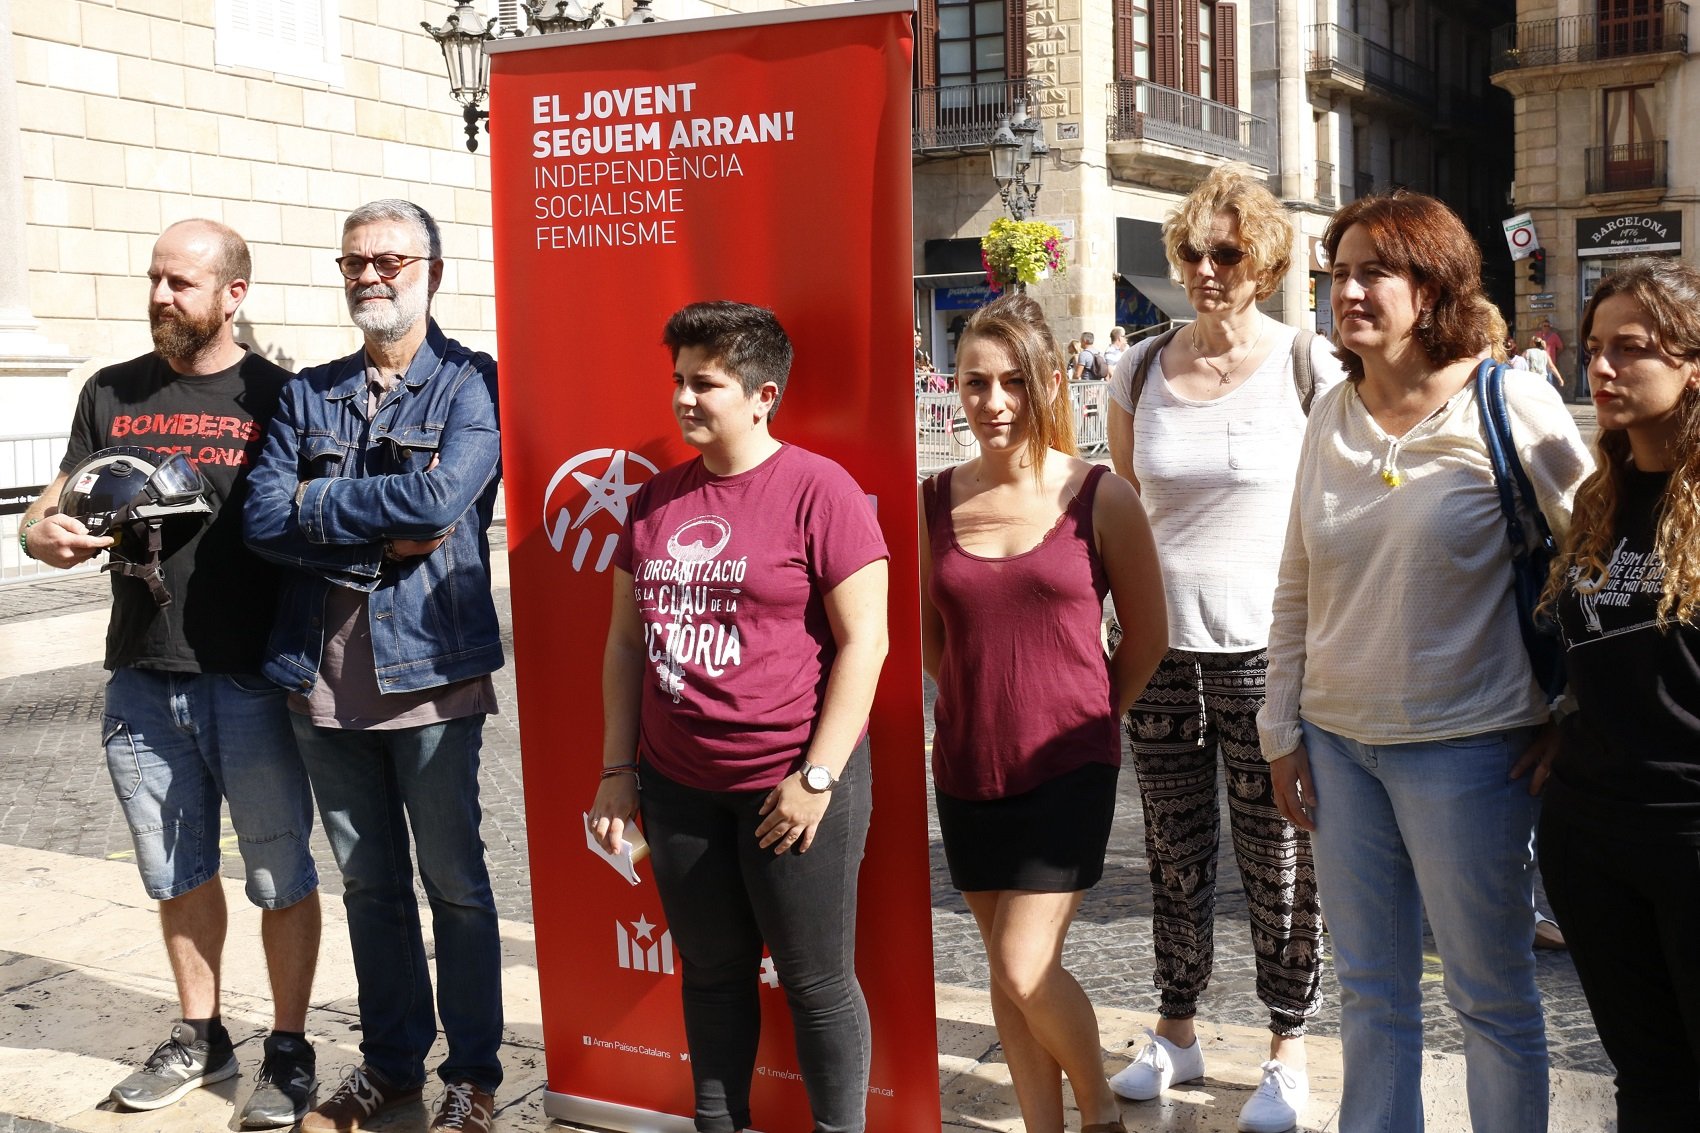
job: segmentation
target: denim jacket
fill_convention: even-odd
[[[446,338],[434,321],[401,382],[368,418],[365,351],[302,372],[285,386],[249,482],[243,525],[246,541],[261,556],[288,567],[263,667],[264,675],[287,688],[308,693],[316,682],[324,641],[324,601],[332,585],[366,591],[376,673],[382,693],[418,691],[485,674],[503,666],[503,651],[492,597],[488,537],[499,473],[496,367],[493,359]],[[431,539],[448,532],[445,542],[430,554],[397,562],[384,559],[386,539]],[[308,484],[298,507],[295,498],[300,483]]]

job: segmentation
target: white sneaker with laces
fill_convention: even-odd
[[[1205,1072],[1200,1043],[1196,1039],[1189,1047],[1181,1048],[1147,1028],[1148,1043],[1139,1050],[1130,1064],[1110,1079],[1110,1086],[1115,1094],[1131,1100],[1150,1100],[1157,1097],[1172,1084],[1188,1082],[1202,1078]]]
[[[1290,1069],[1276,1059],[1262,1063],[1263,1077],[1258,1088],[1241,1110],[1237,1124],[1240,1133],[1286,1133],[1296,1127],[1299,1117],[1308,1104],[1308,1078],[1305,1072]]]

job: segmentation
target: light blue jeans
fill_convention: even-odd
[[[436,1036],[431,983],[414,883],[413,859],[431,908],[437,975],[437,1010],[449,1051],[437,1074],[446,1082],[468,1081],[493,1094],[503,1078],[499,1055],[503,1024],[499,927],[484,856],[478,786],[483,715],[398,730],[342,730],[320,727],[292,712],[291,719],[318,803],[323,827],[344,880],[344,901],[357,980],[363,1060],[393,1085],[411,1088],[424,1082],[426,1057]]]
[[[1340,1128],[1351,1133],[1421,1133],[1425,1125],[1421,1092],[1423,913],[1427,914],[1443,967],[1445,992],[1464,1029],[1468,1101],[1474,1133],[1545,1133],[1548,1119],[1548,1059],[1532,946],[1533,831],[1537,807],[1524,779],[1509,780],[1509,771],[1534,735],[1528,728],[1429,742],[1369,746],[1305,724],[1303,728],[1316,794],[1313,845],[1319,888],[1340,985],[1344,1083]]]
[[[151,899],[166,900],[182,896],[217,876],[220,869],[221,808],[226,801],[246,874],[246,895],[255,906],[274,911],[297,903],[317,889],[318,878],[311,852],[312,800],[305,769],[296,748],[283,689],[255,674],[196,674],[121,667],[113,671],[106,687],[102,737],[109,773],[133,839],[144,887]]]

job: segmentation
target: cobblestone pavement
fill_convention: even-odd
[[[98,749],[104,671],[96,663],[0,680],[0,843],[94,857],[130,857],[131,849]],[[1118,819],[1103,883],[1086,898],[1070,940],[1067,961],[1095,1003],[1154,1013],[1158,999],[1151,985],[1150,899],[1137,788],[1129,771],[1119,785]],[[512,667],[497,673],[496,684],[503,712],[488,721],[482,781],[483,828],[501,916],[529,921],[532,915]],[[1224,847],[1218,888],[1215,979],[1200,1004],[1201,1018],[1245,1026],[1266,1026],[1268,1016],[1256,998],[1245,898],[1226,838],[1227,818],[1223,814]],[[1610,1074],[1567,953],[1538,953],[1540,985],[1545,996],[1553,1066]],[[930,826],[936,977],[941,983],[985,988],[988,974],[971,916],[948,882],[935,819]],[[98,576],[0,588],[0,634],[27,634],[42,619],[105,605],[107,580]],[[1431,942],[1424,984],[1427,1042],[1433,1050],[1460,1052],[1462,1035],[1444,1001],[1440,967]],[[1323,1008],[1311,1028],[1315,1035],[1338,1036],[1338,989],[1331,972],[1325,978]],[[327,848],[317,833],[314,841],[328,895],[341,892]],[[505,640],[511,649],[511,610],[506,589],[496,594]],[[235,877],[233,850],[225,868]]]

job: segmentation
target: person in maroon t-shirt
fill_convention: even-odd
[[[773,438],[769,427],[787,383],[793,349],[772,311],[719,300],[690,305],[671,316],[663,337],[675,360],[673,404],[683,438],[701,456],[653,477],[634,497],[614,560],[614,600],[604,662],[604,767],[590,818],[597,837],[614,853],[640,804],[659,895],[682,962],[682,997],[696,1098],[696,1128],[703,1133],[734,1133],[750,1126],[749,1097],[760,1027],[757,974],[765,942],[794,1018],[798,1060],[818,1129],[864,1131],[870,1057],[867,1009],[854,971],[855,895],[872,802],[865,727],[886,652],[887,549],[868,499],[838,464]]]
[[[990,962],[994,1016],[1028,1133],[1063,1133],[1062,1078],[1068,1078],[1087,1133],[1126,1133],[1104,1073],[1098,1028],[1091,1002],[1059,957],[1083,895],[1102,875],[1121,757],[1120,719],[1150,678],[1168,645],[1162,574],[1144,509],[1132,484],[1076,456],[1071,404],[1058,347],[1036,302],[1019,292],[994,301],[969,319],[958,354],[958,390],[982,455],[922,484],[926,534],[921,543],[923,660],[938,686],[933,753],[935,796],[950,875],[976,919]],[[1102,626],[1105,595],[1112,593],[1125,634],[1111,657],[1105,654]]]

